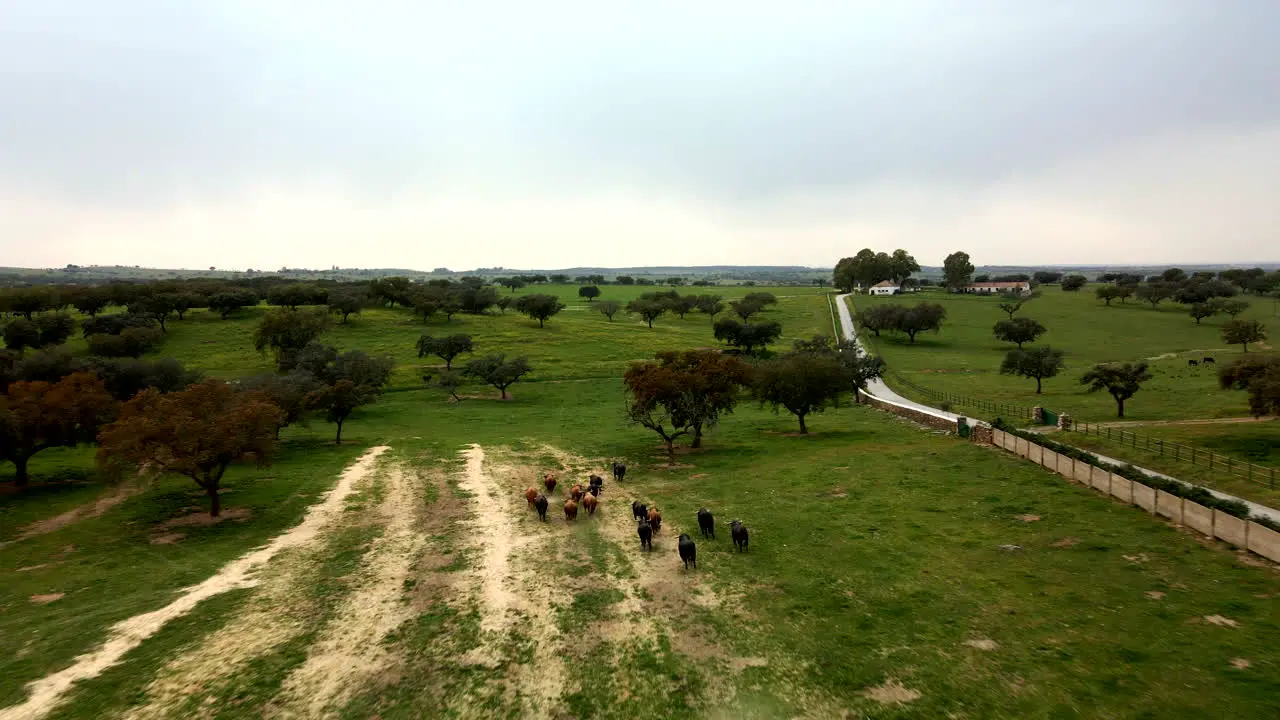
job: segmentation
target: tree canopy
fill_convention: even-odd
[[[52,447],[67,447],[93,441],[100,426],[111,419],[117,404],[98,377],[88,372],[77,372],[55,382],[13,382],[0,397],[0,458],[13,463],[16,469],[15,480],[19,487],[27,486],[29,480],[28,463],[33,454]]]
[[[996,323],[993,328],[993,334],[998,340],[1015,343],[1020,350],[1025,343],[1033,342],[1046,332],[1046,328],[1038,322],[1030,318],[1022,317],[1021,318],[1001,320]]]
[[[654,321],[666,313],[668,309],[667,303],[662,300],[655,298],[640,297],[629,302],[626,307],[626,312],[638,315],[646,322],[649,328],[652,328]]]
[[[1028,350],[1016,349],[1007,353],[1000,367],[1000,373],[1019,376],[1036,380],[1036,394],[1042,393],[1042,379],[1054,377],[1065,368],[1063,351],[1046,346]]]
[[[1260,321],[1252,320],[1233,319],[1223,324],[1221,333],[1223,341],[1229,344],[1241,344],[1244,352],[1248,352],[1248,344],[1264,342],[1267,338],[1265,327]]]
[[[771,321],[753,323],[743,322],[733,317],[724,317],[714,322],[713,335],[717,339],[749,356],[763,351],[781,336],[782,330],[780,323]]]
[[[806,419],[809,414],[823,411],[829,405],[838,403],[839,394],[850,386],[851,378],[834,353],[819,353],[804,351],[792,351],[778,358],[758,363],[753,372],[752,395],[763,405],[769,405],[776,413],[781,407],[797,417],[801,434],[808,433]]]
[[[1273,356],[1241,358],[1229,365],[1224,366],[1219,372],[1220,386],[1224,389],[1238,389],[1247,391],[1250,411],[1256,418],[1267,414],[1280,415],[1280,356]]]
[[[578,296],[587,299],[589,303],[601,295],[600,287],[593,285],[579,287]]]
[[[1107,363],[1095,365],[1080,378],[1080,383],[1089,386],[1089,392],[1105,390],[1111,394],[1116,401],[1118,417],[1124,417],[1124,402],[1134,396],[1140,389],[1141,383],[1152,379],[1147,362],[1127,363]]]
[[[609,321],[613,321],[614,316],[621,311],[621,304],[617,301],[602,301],[596,305],[596,311],[606,316]]]
[[[422,335],[417,342],[418,357],[421,358],[427,355],[433,355],[439,357],[446,362],[446,369],[452,370],[451,364],[453,359],[462,353],[469,353],[473,351],[473,342],[471,336],[464,334],[454,334],[446,337],[434,338],[429,335]]]
[[[501,399],[507,399],[507,388],[531,372],[532,368],[525,357],[518,357],[510,361],[506,360],[505,354],[492,354],[470,361],[463,371],[464,375],[473,377],[500,390]]]
[[[681,352],[666,351],[656,354],[657,362],[634,362],[623,375],[627,395],[627,414],[631,421],[657,432],[666,444],[669,456],[674,460],[674,442],[680,435],[693,432],[692,448],[700,447],[704,431],[715,426],[723,415],[731,413],[738,401],[740,388],[747,383],[750,368],[737,358],[714,351],[694,350]]]
[[[974,265],[970,261],[969,254],[960,250],[949,255],[945,258],[943,266],[944,280],[946,287],[952,290],[957,290],[970,283],[975,269]]]
[[[545,321],[563,310],[565,306],[559,299],[554,296],[546,294],[531,294],[520,297],[514,304],[516,310],[529,317],[538,321],[540,328],[545,326]]]
[[[113,474],[144,469],[159,474],[174,474],[187,477],[204,489],[209,498],[211,517],[220,515],[219,487],[225,471],[235,462],[250,456],[259,465],[269,464],[276,448],[276,433],[283,414],[263,393],[237,390],[223,382],[211,379],[177,392],[162,394],[153,390],[144,391],[122,406],[119,419],[103,429],[99,437],[98,462],[104,471]]]

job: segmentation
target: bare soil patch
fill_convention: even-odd
[[[427,540],[416,528],[415,505],[419,493],[416,478],[399,467],[388,470],[384,498],[378,508],[379,520],[386,529],[372,544],[353,583],[353,588],[310,649],[306,661],[288,676],[276,701],[284,715],[296,714],[302,717],[318,717],[340,707],[370,679],[387,671],[397,662],[384,644],[385,637],[415,615],[404,595],[405,582],[412,574],[415,561]]]
[[[881,685],[868,688],[862,692],[864,696],[883,705],[897,705],[910,703],[920,698],[922,694],[916,690],[907,688],[894,678],[889,678]]]
[[[161,529],[170,529],[178,527],[207,527],[230,521],[242,522],[252,517],[252,512],[247,508],[229,508],[224,510],[217,516],[212,516],[206,511],[197,511],[161,522],[157,527]]]
[[[181,533],[168,533],[164,534],[151,536],[149,539],[150,544],[156,545],[167,544],[175,544],[185,538],[185,534]]]
[[[1018,519],[1026,523],[1036,522],[1042,520],[1041,516],[1037,515],[1029,514],[1018,515]]]
[[[65,593],[57,592],[59,593],[40,594],[30,595],[29,601],[36,604],[46,604],[54,602],[65,596]]]
[[[1158,600],[1162,599],[1166,597],[1166,593],[1159,591],[1148,591],[1144,593],[1146,598],[1154,600]]]
[[[23,528],[13,542],[56,531],[81,520],[98,517],[140,491],[142,487],[141,483],[135,480],[121,484],[104,492],[92,502],[78,506],[53,517],[31,523]]]
[[[1206,622],[1217,626],[1230,627],[1238,627],[1239,624],[1236,620],[1230,619],[1220,615],[1210,615],[1203,618]]]
[[[964,645],[977,649],[987,651],[992,651],[998,649],[998,643],[992,640],[984,638],[979,639],[973,639],[963,642]]]
[[[30,695],[23,703],[0,710],[0,720],[34,720],[45,716],[56,708],[67,691],[78,681],[94,677],[119,662],[125,655],[159,630],[167,623],[186,614],[204,599],[238,588],[252,587],[261,582],[255,572],[283,550],[312,542],[330,521],[341,513],[343,502],[354,486],[370,472],[377,457],[388,448],[380,446],[372,448],[343,472],[334,488],[319,502],[311,507],[300,524],[278,536],[265,546],[254,550],[229,563],[208,579],[186,590],[177,599],[160,609],[132,617],[117,623],[109,630],[107,639],[94,650],[78,657],[70,666],[27,685]],[[234,637],[237,642],[253,642],[255,638],[220,633],[215,637]],[[274,626],[284,625],[288,619],[277,615],[273,616]]]
[[[1080,542],[1079,539],[1072,537],[1065,537],[1050,544],[1051,546],[1057,548],[1069,548],[1075,546]]]
[[[1236,669],[1241,670],[1247,669],[1252,666],[1249,660],[1242,658],[1233,658],[1230,662],[1231,666]]]

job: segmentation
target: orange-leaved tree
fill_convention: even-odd
[[[703,431],[714,426],[722,415],[731,413],[739,398],[741,387],[748,382],[749,367],[738,358],[715,351],[695,350],[682,352],[660,351],[656,356],[658,362],[634,362],[624,374],[624,383],[627,393],[627,414],[631,420],[658,433],[667,446],[669,457],[674,460],[674,441],[681,435],[693,433],[692,448],[700,447]]]
[[[269,464],[276,448],[275,434],[283,413],[264,393],[253,391],[238,391],[221,381],[210,379],[181,391],[165,394],[149,389],[140,393],[122,406],[119,419],[103,429],[99,436],[98,463],[105,471],[116,473],[144,468],[158,474],[176,474],[190,478],[205,490],[210,500],[210,515],[216,517],[220,514],[219,486],[227,467],[244,458],[251,457],[261,466]]]
[[[28,463],[33,455],[47,448],[74,445],[93,441],[101,425],[110,420],[118,405],[95,374],[80,371],[53,383],[36,381],[11,383],[0,399],[0,457],[13,463],[16,467],[15,482],[20,488],[29,484]]]

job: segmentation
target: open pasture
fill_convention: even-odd
[[[1210,545],[1001,453],[919,428],[869,408],[846,405],[810,418],[811,436],[795,436],[793,420],[744,402],[706,437],[706,447],[667,464],[655,434],[625,423],[620,373],[627,363],[662,349],[714,346],[706,315],[660,319],[652,330],[624,315],[610,323],[574,296],[543,331],[521,316],[461,316],[424,325],[404,310],[373,310],[324,336],[339,347],[393,353],[400,364],[394,386],[421,384],[414,342],[421,332],[469,332],[480,351],[528,354],[536,372],[502,403],[490,387],[470,387],[459,404],[435,388],[389,393],[351,418],[344,445],[335,448],[323,421],[286,429],[281,457],[270,468],[234,467],[221,523],[198,524],[201,495],[189,481],[168,479],[29,536],[36,522],[96,502],[100,491],[88,449],[42,454],[32,462],[36,493],[0,496],[0,608],[0,718],[17,717],[27,684],[70,667],[110,636],[113,623],[163,607],[234,559],[297,525],[330,487],[341,490],[318,532],[280,550],[250,584],[213,595],[121,654],[121,661],[74,685],[49,717],[943,717],[1265,717],[1280,713],[1279,576],[1256,561]],[[270,369],[248,342],[252,319],[219,321],[198,314],[172,325],[163,352],[223,378]],[[831,328],[826,296],[806,289],[776,288],[785,344]],[[568,486],[593,472],[606,476],[600,511],[568,523],[559,509]],[[634,498],[660,508],[664,520],[651,554],[641,554],[629,508]],[[547,524],[539,523],[521,494],[548,472],[560,477]],[[683,531],[698,542],[698,569],[685,572],[675,554],[676,536]],[[727,522],[738,517],[751,529],[749,552],[733,552]],[[717,540],[700,538],[694,513],[705,505],[717,516]],[[389,450],[340,480],[343,469],[376,445]],[[622,483],[606,473],[615,458],[630,466]],[[52,474],[67,482],[40,486]]]
[[[1035,381],[999,374],[1000,361],[1015,345],[994,339],[991,326],[1006,316],[995,297],[928,292],[889,297],[850,296],[854,311],[879,304],[937,302],[946,307],[947,315],[940,333],[921,333],[911,345],[906,338],[883,332],[880,337],[860,331],[860,336],[888,361],[891,370],[922,386],[975,398],[1030,406],[1039,405],[1085,420],[1103,422],[1116,419],[1115,403],[1106,392],[1090,393],[1077,379],[1095,363],[1147,360],[1154,376],[1125,406],[1127,420],[1164,420],[1248,416],[1245,392],[1219,390],[1215,368],[1240,356],[1240,346],[1227,347],[1219,337],[1225,316],[1210,317],[1197,325],[1183,306],[1167,301],[1157,307],[1132,299],[1106,306],[1094,297],[1091,285],[1078,292],[1065,292],[1056,286],[1045,286],[1041,297],[1028,301],[1015,316],[1034,318],[1048,329],[1031,347],[1047,345],[1066,351],[1066,368],[1059,376],[1044,380],[1042,395],[1035,394]],[[1280,319],[1273,317],[1273,299],[1244,297],[1253,304],[1240,318],[1259,320],[1280,331]],[[1214,357],[1216,364],[1188,366],[1188,360]],[[1267,351],[1269,347],[1257,347],[1252,352]],[[907,387],[898,389],[910,397]]]

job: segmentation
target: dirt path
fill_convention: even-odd
[[[55,531],[81,520],[99,517],[110,509],[118,505],[142,490],[141,481],[131,480],[105,491],[93,501],[76,507],[52,517],[34,522],[22,528],[17,536],[11,540],[0,544],[2,546]]]
[[[413,477],[400,468],[392,468],[388,474],[384,497],[379,507],[378,521],[386,527],[364,558],[352,592],[341,605],[310,649],[307,660],[286,679],[281,693],[273,703],[279,706],[283,717],[322,717],[332,714],[370,679],[394,665],[396,660],[382,643],[388,635],[414,615],[406,600],[405,585],[426,542],[426,537],[415,529],[415,505],[420,494]]]
[[[388,449],[385,445],[372,448],[343,472],[334,488],[318,503],[310,507],[300,523],[262,547],[254,550],[224,566],[214,575],[197,585],[185,590],[181,596],[161,609],[129,618],[114,625],[108,632],[107,639],[92,652],[77,657],[71,666],[28,685],[30,695],[26,701],[0,710],[0,720],[33,720],[44,717],[59,705],[67,691],[78,681],[95,677],[113,665],[170,621],[182,617],[203,600],[234,589],[255,587],[260,581],[257,571],[281,551],[311,543],[324,527],[341,514],[344,500],[356,485],[371,471],[378,456]]]
[[[487,468],[485,452],[479,445],[473,445],[462,454],[467,462],[458,486],[471,496],[474,515],[470,523],[480,554],[480,563],[475,573],[481,612],[482,643],[466,659],[467,663],[495,667],[505,658],[503,648],[514,635],[524,635],[534,643],[534,661],[516,670],[512,679],[520,695],[526,699],[521,715],[525,717],[555,717],[560,713],[560,698],[566,676],[561,649],[563,640],[551,614],[552,605],[565,599],[554,587],[553,578],[537,571],[537,559],[555,555],[548,538],[518,531],[516,525],[517,512],[523,510],[514,503],[514,467],[493,468],[504,480],[495,479]],[[559,509],[553,506],[549,515]]]

